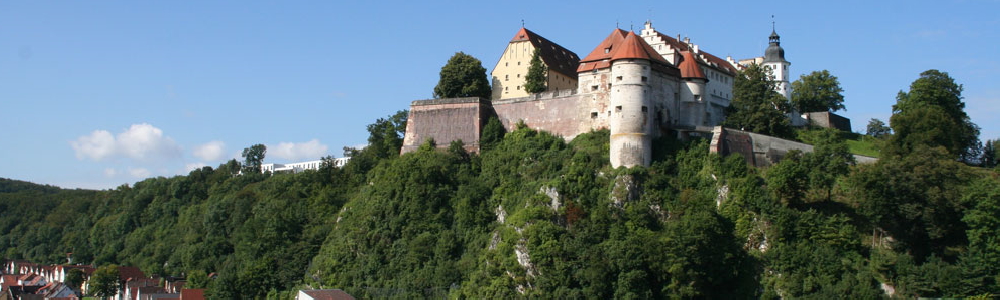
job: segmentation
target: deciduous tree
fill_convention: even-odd
[[[845,109],[843,104],[844,98],[842,94],[843,91],[836,76],[831,75],[826,69],[821,71],[814,71],[807,75],[803,75],[797,80],[792,83],[791,105],[799,112],[818,112],[829,111],[833,112]]]
[[[880,138],[884,137],[891,133],[891,128],[887,126],[884,122],[876,118],[872,118],[869,122],[867,126],[867,130],[866,134],[873,137]]]
[[[244,173],[260,173],[263,160],[264,160],[266,152],[266,146],[262,144],[256,144],[246,148],[245,147],[242,153],[242,156],[245,160],[244,165]]]
[[[119,291],[119,270],[117,265],[112,264],[98,267],[91,276],[89,288],[90,293],[96,296],[106,298],[114,296]]]
[[[491,91],[487,77],[486,70],[479,59],[462,52],[459,52],[450,58],[447,64],[441,68],[439,82],[434,89],[434,98],[474,97],[491,98]]]
[[[789,109],[789,103],[787,99],[774,91],[775,82],[771,79],[769,70],[757,64],[752,64],[737,75],[734,84],[732,101],[726,112],[725,126],[779,137],[791,137],[793,133],[790,123],[785,114]]]
[[[894,132],[893,143],[897,152],[901,155],[913,150],[917,144],[931,146],[943,146],[956,158],[968,161],[973,158],[978,147],[980,129],[971,120],[964,110],[965,104],[962,100],[962,85],[958,84],[945,72],[932,69],[921,73],[919,78],[912,83],[908,92],[900,91],[897,96],[897,102],[893,107],[893,115],[890,122]]]

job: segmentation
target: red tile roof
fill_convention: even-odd
[[[121,281],[122,280],[135,279],[146,278],[145,274],[137,267],[125,266],[121,266],[118,268]]]
[[[581,60],[581,69],[584,63],[594,62],[611,59],[615,45],[620,44],[626,37],[628,32],[620,29],[616,29],[607,37],[589,54],[585,58]],[[583,71],[590,70],[590,68],[584,70],[578,69],[578,72]]]
[[[620,29],[616,29],[581,62],[578,72],[581,72],[605,68],[609,67],[612,61],[622,59],[643,59],[651,61],[653,69],[670,74],[679,76],[679,71],[654,50],[651,46],[633,32],[627,32]]]
[[[511,40],[511,42],[529,41],[536,49],[539,49],[539,54],[540,58],[550,70],[554,71],[572,78],[577,78],[577,74],[576,70],[579,64],[580,60],[577,54],[537,34],[527,29],[522,27]]]
[[[679,65],[680,70],[681,78],[686,79],[692,78],[695,79],[707,79],[703,72],[698,64],[694,55],[691,51],[683,51],[682,54],[682,59]]]
[[[669,63],[641,38],[633,32],[629,32],[618,49],[614,51],[610,60],[613,61],[621,59],[644,59],[669,65]]]
[[[180,295],[180,299],[185,300],[204,300],[205,298],[204,293],[205,289],[182,289]]]
[[[302,292],[317,300],[354,300],[354,297],[339,289],[328,289],[326,290],[302,290]]]

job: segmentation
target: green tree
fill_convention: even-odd
[[[894,132],[894,143],[903,154],[912,151],[916,143],[931,146],[944,146],[954,157],[967,160],[974,158],[974,151],[978,149],[980,129],[971,120],[964,110],[965,104],[962,100],[963,85],[958,84],[945,72],[932,69],[921,73],[919,78],[912,83],[908,92],[900,91],[897,96],[897,102],[893,107],[893,115],[890,122]]]
[[[266,151],[266,146],[262,144],[256,144],[246,148],[245,147],[242,153],[242,157],[244,158],[244,173],[260,173],[262,164],[265,157]]]
[[[118,293],[119,287],[119,270],[117,265],[112,264],[98,267],[91,276],[89,290],[91,294],[99,297],[108,298],[113,296]]]
[[[898,250],[911,253],[917,261],[921,262],[932,254],[939,256],[954,255],[945,251],[952,247],[958,247],[966,243],[965,226],[961,221],[966,204],[962,200],[962,186],[966,184],[970,175],[967,166],[948,157],[948,153],[942,147],[928,148],[924,147],[905,157],[881,159],[873,165],[859,165],[857,171],[848,178],[854,193],[851,198],[858,200],[858,211],[869,219],[874,226],[885,230],[896,241],[893,246]]]
[[[881,138],[887,136],[891,133],[891,129],[882,121],[876,118],[872,118],[869,122],[867,126],[867,130],[866,134],[873,137],[877,138]]]
[[[833,112],[845,109],[843,103],[844,99],[843,95],[843,91],[836,76],[831,75],[826,69],[821,71],[814,71],[807,75],[803,75],[797,80],[792,83],[791,105],[799,112],[816,112],[829,111]]]
[[[209,288],[209,280],[208,276],[205,271],[199,270],[194,270],[187,273],[186,280],[187,282],[184,288],[200,289]]]
[[[79,291],[82,283],[85,279],[86,275],[82,270],[77,268],[74,268],[69,270],[66,275],[65,282],[67,286],[74,290]]]
[[[491,91],[487,77],[486,70],[479,59],[461,52],[459,52],[450,58],[446,65],[441,68],[439,82],[434,89],[434,98],[441,98],[472,97],[491,98]]]
[[[838,130],[826,128],[820,131],[814,142],[814,151],[806,155],[805,160],[809,170],[809,179],[811,187],[825,192],[826,196],[826,200],[831,200],[832,191],[837,178],[847,175],[850,171],[849,166],[855,164],[854,156],[850,152],[848,146]]]
[[[506,131],[502,124],[497,117],[491,116],[488,120],[481,133],[480,144],[481,151],[486,151],[490,150],[503,140]]]
[[[525,91],[529,93],[538,93],[546,90],[547,73],[545,64],[542,61],[540,57],[540,49],[536,48],[533,53],[525,80]]]
[[[789,104],[787,99],[774,91],[775,84],[771,78],[769,69],[756,64],[752,64],[737,75],[734,83],[733,94],[733,99],[730,105],[726,110],[726,119],[723,126],[769,135],[788,138],[792,137],[793,133],[790,123],[785,115],[789,108]]]
[[[999,140],[987,140],[984,144],[983,148],[982,153],[981,163],[983,167],[990,168],[995,168],[998,164],[999,153],[997,149],[997,144]]]

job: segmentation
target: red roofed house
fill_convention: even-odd
[[[322,290],[299,290],[299,292],[296,296],[296,300],[354,300],[354,297],[339,289],[326,289]]]
[[[525,79],[531,61],[536,48],[539,52],[539,58],[546,67],[547,75],[546,86],[548,90],[575,90],[577,86],[577,74],[576,70],[579,63],[579,57],[573,52],[527,29],[522,27],[510,41],[491,73],[493,99],[497,100],[502,99],[525,97],[529,95],[524,89]]]

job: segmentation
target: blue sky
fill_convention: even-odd
[[[1000,138],[1000,121],[992,117],[1000,112],[1000,1],[939,1],[783,1],[748,2],[662,1],[582,1],[549,3],[540,1],[456,2],[384,1],[374,4],[350,1],[259,2],[255,1],[0,1],[0,168],[0,177],[73,188],[106,189],[148,177],[179,175],[199,165],[217,166],[256,142],[269,145],[266,162],[304,161],[327,155],[342,156],[342,147],[366,143],[365,125],[404,108],[413,100],[430,98],[441,66],[458,50],[481,59],[489,71],[524,20],[527,28],[584,56],[617,26],[638,31],[647,19],[663,34],[687,36],[709,53],[738,59],[763,55],[774,14],[793,77],[824,68],[839,78],[845,93],[845,103],[855,131],[862,131],[870,117],[888,121],[896,95],[927,69],[945,70],[963,86],[967,112],[982,129],[982,139]]]

